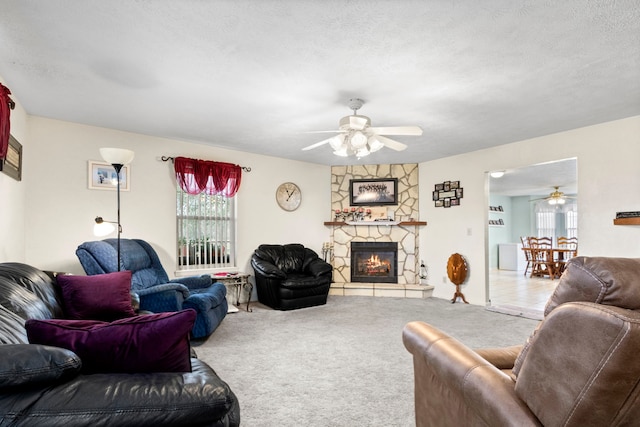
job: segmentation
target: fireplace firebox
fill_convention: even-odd
[[[387,283],[398,283],[397,263],[397,258],[398,246],[397,242],[351,242],[351,282],[358,282]]]

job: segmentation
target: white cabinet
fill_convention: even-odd
[[[522,248],[522,244],[518,243],[504,243],[498,245],[498,268],[502,270],[524,270],[526,267],[526,260]]]

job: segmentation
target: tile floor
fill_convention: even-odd
[[[490,296],[491,304],[489,309],[496,311],[507,312],[511,314],[521,314],[527,317],[542,318],[542,314],[546,303],[558,283],[558,279],[552,280],[545,278],[532,278],[524,275],[524,271],[514,271],[493,269],[490,273]]]

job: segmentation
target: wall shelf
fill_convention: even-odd
[[[617,218],[613,220],[614,225],[640,225],[640,217],[631,217],[627,218]]]
[[[426,226],[428,222],[424,221],[414,221],[390,222],[386,222],[366,221],[356,222],[332,221],[323,222],[325,226],[347,226],[351,225],[356,226],[382,226],[384,225],[389,226],[393,225],[402,226]]]

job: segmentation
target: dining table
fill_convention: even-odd
[[[532,254],[533,262],[537,262],[546,266],[546,270],[550,279],[559,278],[564,271],[567,261],[571,258],[576,255],[576,249],[567,247],[554,247],[548,248],[540,247],[538,248],[531,248]],[[539,275],[540,270],[538,268],[537,273],[534,273],[537,269],[532,269],[531,278],[535,275]]]

